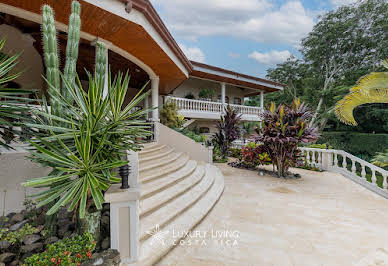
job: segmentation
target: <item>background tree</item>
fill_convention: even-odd
[[[321,130],[327,127],[332,130],[355,130],[365,132],[371,132],[384,131],[385,118],[388,113],[384,104],[365,105],[361,106],[359,119],[370,123],[363,123],[358,129],[350,128],[340,123],[335,117],[333,110],[335,103],[344,96],[347,92],[360,77],[369,73],[380,69],[380,61],[388,56],[388,34],[388,3],[383,0],[363,0],[351,5],[344,6],[323,15],[308,36],[302,40],[301,45],[302,59],[291,58],[282,64],[278,64],[276,68],[268,70],[267,78],[287,84],[286,89],[282,92],[273,93],[266,96],[266,101],[273,101],[278,104],[286,102],[284,99],[290,100],[291,96],[299,97],[314,109],[314,117],[312,122],[318,124]],[[377,119],[378,123],[371,123],[370,117]]]

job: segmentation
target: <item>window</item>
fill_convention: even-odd
[[[241,105],[242,103],[242,102],[241,98],[235,97],[233,101],[233,103],[237,105]]]
[[[199,131],[200,131],[200,134],[206,134],[210,133],[210,129],[207,127],[201,127]]]

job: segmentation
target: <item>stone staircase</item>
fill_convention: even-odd
[[[159,261],[162,257],[170,251],[180,239],[172,232],[186,232],[192,230],[208,213],[216,203],[223,191],[224,187],[224,179],[220,170],[216,167],[212,165],[192,160],[187,154],[180,152],[176,152],[169,146],[151,143],[146,145],[144,149],[139,153],[139,167],[140,181],[142,184],[140,206],[140,257],[138,261],[138,265],[152,265]]]

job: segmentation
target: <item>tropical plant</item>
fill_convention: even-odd
[[[373,72],[361,78],[357,83],[357,85],[350,90],[350,93],[337,103],[335,108],[335,112],[339,120],[344,123],[356,126],[357,124],[356,120],[354,119],[353,112],[355,108],[361,105],[371,103],[388,103],[388,72]],[[388,60],[384,60],[382,64],[386,68],[388,69]]]
[[[87,233],[83,235],[77,235],[73,237],[64,239],[57,242],[53,244],[48,245],[47,249],[44,252],[33,255],[25,259],[25,265],[31,266],[40,265],[54,266],[57,265],[81,265],[81,263],[86,261],[91,258],[91,257],[96,245],[96,243],[91,235]]]
[[[215,95],[215,91],[212,89],[208,88],[206,89],[202,89],[199,93],[198,97],[204,99],[208,99],[212,100],[213,99]]]
[[[175,103],[171,101],[165,103],[160,110],[160,119],[162,124],[168,127],[173,128],[178,128],[183,126],[183,121],[178,114],[178,109]]]
[[[279,177],[287,177],[289,168],[297,165],[299,159],[298,145],[301,143],[310,143],[316,141],[318,137],[317,128],[309,126],[308,123],[312,117],[312,113],[304,103],[301,103],[299,99],[295,99],[291,105],[281,105],[276,107],[275,103],[272,102],[270,107],[267,106],[266,110],[262,113],[263,122],[263,126],[259,131],[258,141],[262,143],[266,150]]]
[[[214,135],[213,144],[218,147],[223,157],[223,158],[227,158],[230,146],[231,146],[232,142],[239,138],[240,134],[240,129],[238,125],[241,119],[241,114],[239,114],[233,109],[228,105],[224,110],[224,115],[221,115],[220,120],[217,125],[218,132]]]
[[[28,102],[28,100],[20,96],[31,93],[32,92],[12,87],[12,81],[21,75],[21,73],[10,74],[17,64],[20,53],[12,56],[8,56],[2,53],[0,55],[0,147],[12,148],[8,145],[15,135],[21,136],[26,134],[14,127],[16,125],[20,126],[25,114],[29,109],[24,103]],[[4,38],[0,42],[0,51],[3,49],[6,42]]]
[[[343,99],[338,102],[335,108],[335,112],[339,120],[347,124],[355,126],[358,125],[354,117],[353,112],[355,108],[361,105],[371,103],[388,103],[388,72],[373,72],[361,78],[356,85],[356,86],[351,89],[349,94],[344,97]],[[387,166],[388,158],[388,150],[377,154],[372,161],[375,164],[383,167]],[[382,64],[388,70],[388,60],[382,61]]]
[[[241,158],[241,162],[245,167],[250,168],[255,168],[260,165],[264,165],[272,163],[271,162],[271,160],[268,154],[264,145],[258,144],[252,142],[247,145],[243,147],[241,152],[242,154]]]
[[[149,130],[150,125],[142,120],[144,116],[149,110],[136,110],[135,108],[149,93],[142,94],[142,89],[125,107],[124,102],[129,86],[129,79],[128,72],[124,77],[121,73],[112,81],[109,74],[108,87],[108,95],[104,98],[104,84],[101,77],[94,78],[89,74],[89,86],[87,92],[82,89],[82,85],[78,79],[76,84],[70,82],[62,75],[62,80],[69,94],[68,100],[56,90],[50,90],[50,98],[61,104],[61,108],[63,112],[61,116],[50,113],[46,101],[42,111],[34,110],[35,123],[30,123],[26,126],[44,131],[42,135],[30,143],[36,149],[31,151],[31,159],[53,169],[49,176],[28,180],[24,185],[28,187],[48,188],[46,190],[33,196],[37,198],[38,208],[47,204],[51,204],[46,215],[53,215],[62,207],[67,206],[70,212],[78,210],[79,217],[83,219],[90,208],[94,206],[100,211],[104,202],[103,193],[115,182],[119,182],[112,170],[129,162],[121,159],[128,150],[140,151],[139,139],[143,139],[152,134]]]

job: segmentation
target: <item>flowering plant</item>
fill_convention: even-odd
[[[63,266],[72,265],[80,265],[84,262],[91,258],[93,250],[95,249],[96,243],[90,233],[87,233],[83,235],[77,235],[71,238],[67,238],[50,245],[48,245],[46,251],[32,256],[26,259],[24,265],[28,266],[37,265],[65,265]]]

